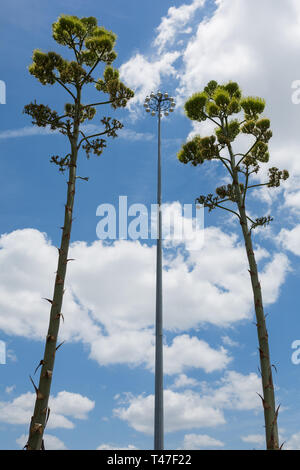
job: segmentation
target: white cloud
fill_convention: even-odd
[[[16,387],[16,385],[11,385],[13,386],[8,386],[5,388],[5,392],[8,394],[12,393],[13,391]]]
[[[300,191],[294,191],[290,192],[286,191],[285,196],[285,205],[298,211],[300,210]]]
[[[203,427],[212,427],[225,423],[223,414],[220,410],[208,405],[198,394],[190,390],[180,393],[165,389],[164,394],[165,432],[172,432],[184,429],[189,429]],[[146,396],[140,395],[136,397],[128,395],[128,407],[120,407],[114,409],[114,415],[123,420],[128,422],[128,424],[136,430],[151,435],[153,431],[154,396],[150,395]]]
[[[63,441],[60,440],[60,439],[53,435],[45,433],[43,437],[44,441],[45,450],[67,450],[67,448]],[[27,441],[28,436],[24,434],[20,437],[15,441],[21,446],[19,447],[23,448]]]
[[[56,397],[50,396],[49,402],[50,412],[49,420],[47,424],[47,428],[61,428],[72,429],[76,425],[65,416],[75,419],[87,419],[87,415],[95,407],[95,402],[79,394],[64,391],[60,391]],[[13,424],[29,424],[35,399],[35,393],[27,392],[17,397],[11,401],[4,402],[0,402],[0,421],[4,423]]]
[[[12,349],[7,349],[6,353],[6,357],[11,361],[13,362],[17,362],[17,357],[15,353]]]
[[[219,440],[216,439],[204,434],[205,435],[193,434],[188,434],[184,436],[183,449],[192,450],[204,449],[204,450],[208,448],[216,448],[223,447],[224,443]]]
[[[95,402],[86,397],[79,394],[69,392],[65,391],[62,391],[57,394],[57,396],[52,398],[51,402],[51,406],[55,412],[55,413],[64,415],[69,416],[73,418],[83,420],[87,419],[89,412],[95,407]]]
[[[44,338],[48,323],[49,305],[42,297],[50,298],[52,292],[57,260],[57,250],[47,238],[45,234],[33,229],[25,229],[2,235],[0,239],[0,261],[9,269],[4,273],[0,274],[1,279],[0,294],[1,298],[0,305],[0,328],[7,333],[30,338],[40,339]],[[93,330],[92,325],[87,313],[83,311],[75,301],[70,287],[65,293],[64,308],[72,313],[73,319],[78,326],[74,329],[74,323],[69,322],[68,327],[65,331],[65,339],[71,338],[75,340],[82,337],[78,327],[80,323],[82,332]],[[12,262],[11,269],[8,268]]]
[[[180,77],[179,92],[186,97],[196,91],[205,84],[205,82],[216,77],[218,81],[226,80],[229,78],[240,79],[248,75],[253,76],[253,69],[254,49],[249,40],[244,40],[245,33],[237,36],[243,27],[246,20],[246,10],[250,8],[243,3],[235,0],[233,2],[223,1],[219,1],[217,10],[210,19],[201,22],[198,27],[197,33],[189,41],[183,54],[184,68],[183,72]]]
[[[290,263],[286,255],[282,253],[278,253],[274,255],[273,260],[268,263],[260,274],[261,284],[264,299],[268,299],[267,302],[270,303],[274,303],[278,297],[279,294],[278,289],[284,282],[287,273],[291,271]],[[278,281],[274,285],[274,278]]]
[[[257,394],[257,393],[261,393],[261,380],[255,373],[251,373],[248,375],[244,375],[234,371],[227,371],[219,383],[219,388],[212,389],[208,387],[205,391],[205,398],[208,403],[215,404],[225,409],[248,410],[254,410],[261,407],[261,400]]]
[[[226,336],[222,336],[222,340],[224,344],[230,347],[238,347],[239,345],[239,343],[235,341],[232,340],[229,336],[225,335]]]
[[[125,447],[114,445],[116,444],[103,444],[99,446],[98,446],[96,450],[138,450],[138,448],[133,445],[129,444],[129,445]]]
[[[162,78],[176,76],[177,73],[174,67],[174,62],[179,58],[180,53],[176,51],[172,52],[169,52],[158,58],[153,60],[154,61],[149,60],[141,54],[138,53],[120,67],[120,78],[125,81],[127,85],[134,90],[135,96],[128,102],[128,110],[136,110],[136,104],[142,104],[147,95],[152,91],[156,91],[160,84]]]
[[[137,366],[142,364],[146,361],[150,368],[152,366],[154,358],[153,356],[154,348],[154,338],[152,330],[138,329],[131,330],[127,329],[125,331],[121,329],[108,335],[98,335],[91,343],[91,348],[90,357],[102,365],[107,365],[115,363],[124,364],[128,364],[132,366]]]
[[[300,450],[300,432],[296,432],[298,433],[294,433],[287,441],[284,445],[283,448],[285,450]]]
[[[168,374],[172,374],[181,373],[186,367],[190,368],[192,367],[204,369],[207,373],[218,370],[221,370],[227,367],[231,359],[227,354],[227,351],[222,347],[218,350],[212,349],[206,342],[195,337],[190,337],[187,335],[182,335],[174,338],[172,345],[170,347],[166,346],[164,350],[164,362],[165,372]]]
[[[290,251],[294,254],[300,256],[300,246],[299,242],[300,236],[300,225],[296,225],[293,229],[290,230],[286,229],[282,229],[279,234],[277,240],[283,247],[284,248]]]
[[[184,374],[181,374],[176,377],[174,382],[171,387],[172,388],[176,389],[177,388],[190,388],[192,387],[199,386],[199,382],[195,379],[194,378],[188,377]]]
[[[10,129],[0,132],[0,139],[7,139],[19,137],[25,137],[39,135],[54,135],[58,133],[58,131],[53,131],[48,127],[42,128],[35,126],[28,126],[23,128],[15,129]],[[154,134],[148,133],[137,132],[132,129],[124,127],[117,133],[118,137],[126,140],[135,142],[138,141],[150,141],[154,139]],[[85,124],[81,126],[81,130],[87,135],[99,132],[100,126],[95,124]]]
[[[121,331],[105,336],[98,336],[96,340],[91,343],[91,350],[90,357],[97,360],[101,365],[107,365],[116,362],[125,364],[136,365],[146,364],[146,367],[154,372],[154,338],[152,330],[126,330],[126,335]],[[231,360],[227,353],[226,349],[222,347],[217,350],[212,348],[204,340],[199,340],[196,336],[182,335],[177,335],[169,345],[164,344],[164,373],[171,375],[181,373],[184,369],[197,368],[204,369],[207,373],[225,368]]]
[[[76,259],[68,265],[67,281],[63,309],[65,322],[61,324],[60,340],[81,341],[90,346],[90,357],[102,365],[120,363],[134,365],[145,365],[148,369],[153,369],[154,349],[153,329],[155,305],[155,248],[139,242],[121,240],[108,247],[99,240],[89,245],[84,242],[71,243],[70,257]],[[253,302],[244,249],[236,236],[226,234],[216,227],[205,228],[205,248],[201,251],[191,251],[185,259],[179,251],[171,256],[166,250],[164,264],[168,268],[164,273],[164,326],[166,330],[180,332],[206,323],[221,326],[227,326],[242,319],[250,318]],[[49,305],[41,297],[51,297],[57,261],[57,250],[43,234],[33,229],[25,229],[2,235],[0,239],[0,262],[3,267],[0,273],[0,327],[5,333],[43,340],[48,323]],[[213,348],[195,335],[183,334],[165,344],[165,356],[166,374],[181,373],[190,367],[202,368],[206,371],[220,370],[228,365],[230,358],[226,350]],[[258,262],[268,261],[261,271],[261,281],[266,305],[276,300],[288,269],[287,257],[277,253],[272,259],[266,250],[257,247],[256,253]]]
[[[249,435],[241,437],[242,441],[248,443],[253,444],[257,446],[262,447],[265,443],[265,436],[262,434],[249,434]]]
[[[179,7],[172,6],[168,10],[167,16],[163,17],[160,24],[156,29],[158,33],[154,41],[154,46],[158,47],[158,52],[161,53],[164,48],[168,45],[173,45],[177,36],[183,33],[190,34],[193,28],[187,27],[190,23],[196,11],[204,5],[205,0],[193,0],[191,4],[184,4]]]
[[[181,393],[166,389],[164,393],[165,425],[166,432],[172,432],[184,429],[188,429],[208,427],[215,427],[226,422],[222,411],[227,409],[242,410],[257,410],[261,405],[260,399],[257,394],[261,391],[261,381],[257,375],[253,373],[246,375],[241,374],[234,371],[228,371],[215,387],[209,386],[203,382],[201,394],[190,390],[185,390]],[[141,395],[135,396],[127,393],[123,399],[123,395],[119,401],[119,406],[114,409],[114,415],[125,421],[136,430],[150,435],[153,431],[154,395]]]
[[[7,139],[11,138],[24,137],[38,135],[48,135],[57,134],[58,131],[53,131],[49,128],[48,127],[42,128],[35,126],[27,126],[22,128],[5,130],[0,132],[0,139]]]

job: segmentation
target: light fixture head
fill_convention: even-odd
[[[171,101],[171,107],[173,107],[173,109],[176,105],[177,104],[173,101],[172,103]]]
[[[153,116],[157,115],[156,114],[155,111],[152,111],[151,114]]]
[[[157,95],[160,99],[162,97],[162,93],[159,91],[158,90]]]
[[[170,108],[169,111],[169,112],[173,112],[174,110],[174,108]]]
[[[148,113],[150,112],[150,108],[148,107],[144,110]]]
[[[154,98],[155,96],[154,92],[151,92],[150,97],[150,98]]]
[[[145,99],[145,102],[149,102],[150,101],[150,97],[148,95]]]
[[[164,115],[167,116],[169,115],[169,112],[167,111],[165,111]]]
[[[165,99],[166,98],[168,98],[168,93],[166,91],[164,94]]]

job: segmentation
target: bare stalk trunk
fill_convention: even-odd
[[[266,444],[267,450],[279,450],[279,442],[277,421],[278,407],[276,411],[274,388],[272,374],[272,367],[270,357],[268,336],[263,306],[263,302],[261,288],[259,280],[258,271],[252,244],[251,233],[248,227],[247,219],[244,200],[240,189],[238,175],[235,165],[233,152],[230,144],[228,147],[231,158],[231,167],[233,174],[233,183],[237,200],[237,204],[240,216],[240,220],[248,259],[255,309],[257,333],[259,346],[260,364],[261,376],[262,380],[263,396],[261,397],[264,411],[265,429]]]
[[[67,202],[65,206],[64,225],[62,229],[61,245],[58,250],[59,254],[57,271],[56,275],[53,298],[48,300],[51,302],[51,307],[49,325],[46,341],[43,360],[40,362],[41,368],[39,384],[36,390],[36,397],[34,413],[31,419],[28,441],[26,445],[27,450],[41,450],[42,446],[44,431],[50,411],[48,405],[56,352],[57,348],[57,341],[61,316],[61,309],[63,300],[65,279],[68,260],[68,255],[70,240],[75,192],[77,155],[78,151],[77,147],[79,123],[80,89],[78,90],[74,123],[73,135],[71,139],[71,157],[69,167],[69,176],[67,194]]]
[[[262,381],[263,393],[262,402],[264,410],[266,443],[268,450],[274,450],[279,448],[277,421],[277,417],[278,409],[276,412],[274,389],[272,375],[272,368],[270,358],[268,336],[263,307],[262,294],[255,257],[252,244],[251,235],[247,225],[247,221],[244,207],[239,205],[239,210],[241,218],[241,224],[246,248],[254,300],[256,319],[256,323],[259,346],[260,364]]]

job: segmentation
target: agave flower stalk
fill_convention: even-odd
[[[24,112],[33,118],[32,123],[40,127],[48,127],[61,133],[68,139],[70,151],[66,156],[53,155],[50,161],[58,166],[60,172],[68,171],[67,193],[60,246],[58,250],[58,261],[53,296],[46,299],[51,305],[49,324],[45,345],[44,355],[35,372],[40,368],[40,375],[38,387],[30,376],[35,389],[36,397],[34,410],[30,425],[28,441],[25,447],[29,450],[37,450],[44,449],[43,436],[50,412],[49,401],[56,351],[62,344],[57,345],[62,312],[62,308],[67,267],[69,261],[68,254],[71,235],[76,184],[78,178],[88,181],[87,177],[77,176],[78,156],[81,149],[85,151],[87,158],[91,153],[100,156],[106,146],[106,137],[117,137],[117,131],[123,127],[121,122],[110,117],[103,117],[98,131],[91,135],[86,135],[82,126],[85,121],[94,119],[97,106],[110,104],[114,109],[126,106],[127,102],[133,95],[133,91],[126,87],[119,79],[119,72],[111,66],[116,57],[114,49],[116,38],[115,34],[97,25],[97,20],[93,17],[85,18],[63,15],[53,24],[53,37],[57,43],[71,50],[74,60],[67,60],[54,52],[44,53],[36,49],[33,54],[33,61],[28,71],[43,84],[60,85],[72,100],[64,105],[64,111],[61,115],[47,106],[33,102],[25,106]],[[108,96],[101,101],[90,104],[83,104],[82,97],[85,87],[94,84],[97,91]],[[103,78],[95,79],[93,75],[97,66],[104,65]]]
[[[178,154],[179,160],[184,164],[190,163],[195,166],[200,165],[209,160],[215,159],[221,162],[230,178],[230,183],[216,188],[216,194],[201,195],[196,200],[210,210],[220,208],[237,217],[241,226],[247,257],[255,310],[262,385],[263,392],[261,396],[264,414],[266,445],[268,450],[281,448],[279,444],[277,419],[279,406],[276,408],[268,336],[264,311],[262,293],[252,240],[252,234],[255,227],[264,226],[270,223],[272,219],[270,215],[257,218],[253,220],[247,213],[246,206],[248,191],[253,188],[265,186],[270,188],[279,186],[281,182],[287,179],[289,175],[287,170],[280,171],[277,167],[269,168],[269,180],[262,183],[251,184],[251,178],[259,172],[261,163],[269,162],[268,142],[272,136],[269,119],[260,117],[266,107],[263,99],[256,97],[243,97],[240,89],[237,83],[231,82],[221,86],[215,81],[210,81],[201,93],[196,93],[188,99],[185,105],[185,112],[189,118],[200,122],[208,119],[216,125],[214,134],[208,137],[202,137],[198,135],[183,145]],[[252,137],[253,142],[245,153],[235,153],[233,149],[233,143],[240,134],[245,134]],[[234,113],[238,116],[233,120]]]

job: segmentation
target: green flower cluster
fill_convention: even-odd
[[[203,92],[194,94],[189,98],[185,104],[185,110],[186,114],[190,119],[198,121],[204,121],[209,117],[217,117],[222,118],[226,115],[227,116],[240,112],[241,108],[240,104],[241,92],[237,83],[231,82],[225,85],[219,85],[214,81],[210,81],[206,87],[205,87]]]
[[[281,180],[285,180],[289,178],[289,172],[286,170],[279,170],[278,168],[274,167],[270,168],[269,169],[269,178],[268,187],[278,187],[280,186],[280,182]]]
[[[190,163],[194,166],[204,163],[205,160],[210,160],[219,156],[218,146],[215,144],[216,140],[215,136],[206,137],[202,138],[199,136],[195,136],[192,140],[184,144],[178,154],[178,159],[183,163]]]
[[[98,27],[95,17],[79,18],[76,16],[62,15],[52,26],[53,34],[53,38],[60,44],[68,47],[72,49],[77,48],[78,50],[78,62],[85,65],[92,66],[100,57],[103,62],[110,64],[116,59],[117,55],[113,49],[117,38],[115,34],[107,30],[103,27]],[[84,45],[86,49],[83,49]]]
[[[96,113],[96,108],[95,108],[91,106],[86,106],[80,105],[79,109],[80,115],[80,123],[82,123],[86,120],[92,120],[94,117]],[[65,106],[65,112],[68,117],[73,118],[75,117],[76,109],[75,105],[71,103],[66,103]]]
[[[97,21],[94,17],[84,18],[79,18],[75,16],[63,15],[52,25],[53,37],[59,44],[66,46],[74,51],[76,60],[70,61],[64,59],[58,54],[54,52],[45,53],[39,50],[33,51],[33,61],[29,68],[29,72],[33,75],[44,85],[49,84],[53,84],[57,81],[63,84],[70,84],[80,88],[84,83],[90,83],[94,82],[97,90],[108,94],[113,108],[125,107],[128,100],[134,96],[133,91],[127,87],[120,81],[119,72],[111,67],[112,62],[116,59],[117,55],[114,49],[116,39],[116,35],[102,27],[97,26]],[[100,61],[106,65],[103,79],[95,80],[91,74],[95,67]],[[86,70],[84,66],[90,67],[90,71]]]
[[[230,200],[236,203],[238,195],[236,194],[236,190],[233,184],[228,184],[227,186],[223,186],[216,188],[216,194],[222,199],[228,198]],[[239,183],[240,192],[242,195],[244,191],[244,187],[243,183]]]
[[[124,85],[119,79],[119,71],[109,66],[104,69],[103,80],[99,79],[96,84],[96,89],[105,93],[109,93],[109,98],[112,103],[112,108],[122,107],[126,106],[128,100],[134,96],[134,92],[129,88]]]

